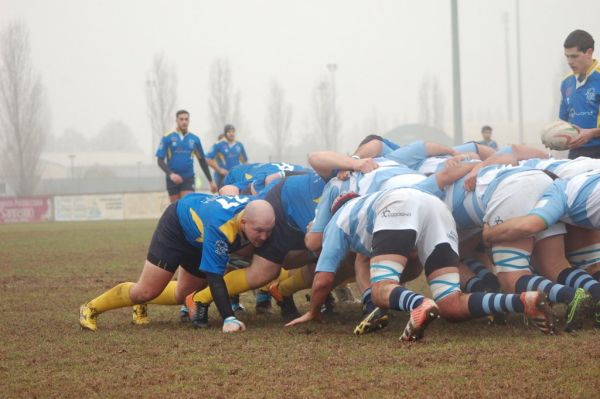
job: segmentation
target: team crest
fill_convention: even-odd
[[[227,254],[228,252],[228,245],[222,240],[217,240],[215,243],[215,253],[218,255],[223,256]]]
[[[586,92],[585,96],[588,103],[592,103],[595,99],[596,95],[595,90],[594,88],[589,88]]]

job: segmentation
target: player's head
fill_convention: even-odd
[[[594,40],[588,32],[581,30],[575,30],[568,35],[564,43],[564,52],[569,66],[575,74],[579,74],[586,73],[587,70],[593,62]]]
[[[176,118],[177,130],[181,132],[187,132],[189,125],[189,112],[185,110],[178,110],[176,114]]]
[[[269,236],[275,225],[275,214],[271,204],[263,200],[254,200],[249,202],[245,209],[240,222],[242,231],[253,246],[258,247],[262,246]]]
[[[235,141],[236,134],[236,130],[234,126],[230,124],[227,124],[224,128],[224,134],[225,138],[229,141]]]
[[[484,139],[484,140],[488,141],[491,140],[492,133],[492,129],[490,126],[486,125],[481,128],[481,134]]]

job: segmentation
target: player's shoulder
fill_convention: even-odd
[[[170,130],[168,131],[163,134],[163,138],[166,138],[171,136],[177,133],[173,130]]]

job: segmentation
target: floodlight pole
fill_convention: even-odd
[[[453,109],[454,131],[454,140],[456,144],[461,144],[463,140],[462,103],[461,92],[460,59],[459,37],[457,0],[451,0],[451,17],[452,39],[452,54],[453,76]]]
[[[518,108],[518,143],[523,144],[524,142],[523,113],[522,88],[521,58],[521,47],[520,24],[520,13],[519,0],[515,0],[516,12],[516,35],[517,55],[517,86]]]

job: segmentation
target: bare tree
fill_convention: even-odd
[[[32,66],[29,32],[24,23],[12,22],[1,32],[0,41],[0,136],[2,148],[2,163],[3,169],[7,175],[15,179],[15,191],[17,195],[32,195],[38,179],[37,174],[40,156],[45,142],[44,132],[48,126],[49,115],[46,103],[41,79]]]
[[[338,137],[341,126],[339,114],[336,104],[335,94],[330,83],[326,79],[322,79],[313,90],[312,101],[313,99],[313,119],[315,130],[318,136],[322,138],[324,149],[338,150]]]
[[[286,102],[284,88],[276,81],[272,81],[271,85],[269,101],[267,106],[268,110],[266,121],[266,129],[273,147],[274,153],[273,152],[274,160],[279,161],[283,160],[283,153],[292,119],[292,106]]]
[[[174,66],[169,64],[164,53],[155,54],[151,69],[147,76],[146,85],[146,95],[148,110],[148,115],[150,119],[152,131],[152,140],[153,150],[155,150],[162,136],[172,127],[175,116],[175,106],[177,99],[177,78]]]
[[[236,92],[233,84],[231,69],[228,59],[217,59],[211,64],[209,76],[209,100],[208,100],[210,112],[211,128],[213,133],[221,132],[226,124],[234,124],[237,130],[240,130],[242,121],[240,101],[241,103],[241,95],[238,89]]]

